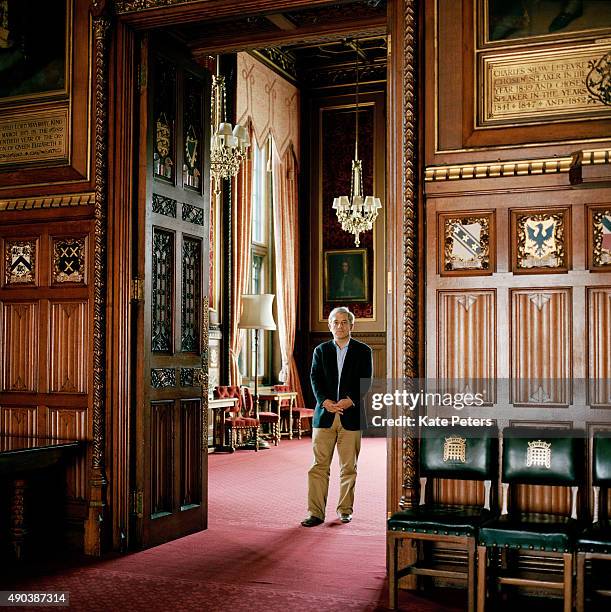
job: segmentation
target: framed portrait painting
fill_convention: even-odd
[[[324,252],[324,301],[329,302],[367,302],[368,295],[367,249],[347,249],[345,250],[328,250]]]
[[[69,31],[72,3],[65,0],[48,0],[41,2],[34,0],[0,0],[0,103],[31,100],[68,95],[69,75],[69,52],[70,48]]]

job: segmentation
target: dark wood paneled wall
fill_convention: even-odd
[[[611,278],[608,269],[593,267],[592,206],[611,210],[611,191],[603,181],[591,190],[573,187],[568,171],[571,152],[587,149],[608,150],[611,121],[611,108],[591,117],[578,116],[559,121],[530,118],[485,129],[477,125],[477,106],[488,95],[478,82],[476,49],[496,48],[501,55],[532,49],[532,40],[487,42],[477,28],[475,0],[460,3],[439,0],[426,5],[425,44],[427,82],[425,87],[426,329],[426,377],[498,380],[498,385],[485,383],[497,396],[485,415],[492,415],[500,427],[520,424],[582,429],[590,436],[594,430],[611,428],[611,408],[607,399],[597,404],[582,382],[588,377],[608,379],[611,372],[611,335],[609,301]],[[525,218],[538,215],[557,218],[558,261],[532,267],[524,255]],[[482,267],[448,265],[452,255],[452,226],[458,218],[465,224],[479,223],[480,247],[488,250]],[[567,489],[520,486],[514,501],[521,510],[567,512],[570,500]],[[436,496],[451,503],[481,501],[482,489],[470,483],[459,484],[443,481],[437,485]],[[562,34],[545,40],[544,52],[566,48],[566,41]],[[583,511],[588,512],[588,492],[583,488]],[[543,161],[564,157],[562,164]]]

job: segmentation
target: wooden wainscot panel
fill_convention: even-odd
[[[49,407],[47,413],[46,433],[50,438],[73,440],[87,440],[87,411],[83,409],[59,408]],[[86,453],[82,453],[71,461],[66,470],[66,495],[72,499],[85,499],[87,495],[87,472]]]
[[[151,502],[151,516],[173,511],[174,461],[174,420],[173,416],[174,408],[174,402],[161,402],[151,402],[151,489],[152,493]]]
[[[201,413],[201,400],[197,399],[181,400],[180,429],[181,448],[180,469],[180,503],[182,507],[201,503],[202,498],[201,491],[201,444],[197,433],[200,427]],[[204,428],[204,436],[207,436],[207,428]]]
[[[512,403],[520,405],[543,406],[567,406],[570,402],[570,380],[572,373],[571,357],[572,353],[572,292],[571,288],[553,289],[532,289],[511,290],[511,349]]]
[[[438,377],[448,379],[491,379],[496,377],[496,290],[485,290],[483,291],[440,291],[438,295],[439,310],[438,351]]]
[[[49,0],[45,3],[34,0],[9,0],[5,3],[6,44],[20,40],[19,51],[15,43],[16,65],[0,68],[0,198],[53,193],[69,193],[83,189],[83,183],[89,184],[91,171],[90,38],[89,0]]]
[[[588,354],[587,374],[589,386],[588,393],[588,403],[593,407],[611,409],[611,287],[587,288]]]
[[[87,393],[88,338],[87,302],[62,302],[50,302],[50,343],[51,351],[49,363],[49,376],[50,392],[73,393]]]
[[[25,302],[17,303],[5,302],[2,307],[2,340],[1,344],[3,348],[0,358],[2,362],[2,391],[32,392],[37,391],[38,379],[38,346],[39,324],[39,308],[37,302]]]
[[[15,436],[33,437],[38,435],[37,407],[33,406],[22,406],[18,407],[12,406],[0,406],[0,431],[5,432],[9,432]]]

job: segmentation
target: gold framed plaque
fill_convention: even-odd
[[[524,52],[480,53],[478,61],[478,85],[482,93],[477,110],[477,127],[495,127],[520,123],[536,123],[580,119],[611,118],[611,108],[588,90],[587,81],[592,67],[611,51],[611,42],[601,44],[582,44],[560,49],[528,51]]]

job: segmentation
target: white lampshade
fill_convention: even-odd
[[[273,317],[272,306],[274,298],[274,294],[252,294],[252,295],[242,295],[242,310],[239,322],[238,327],[244,329],[253,329],[276,330],[276,325]]]
[[[223,122],[219,124],[218,130],[218,134],[220,135],[227,136],[231,136],[232,134],[232,127],[231,123]]]

